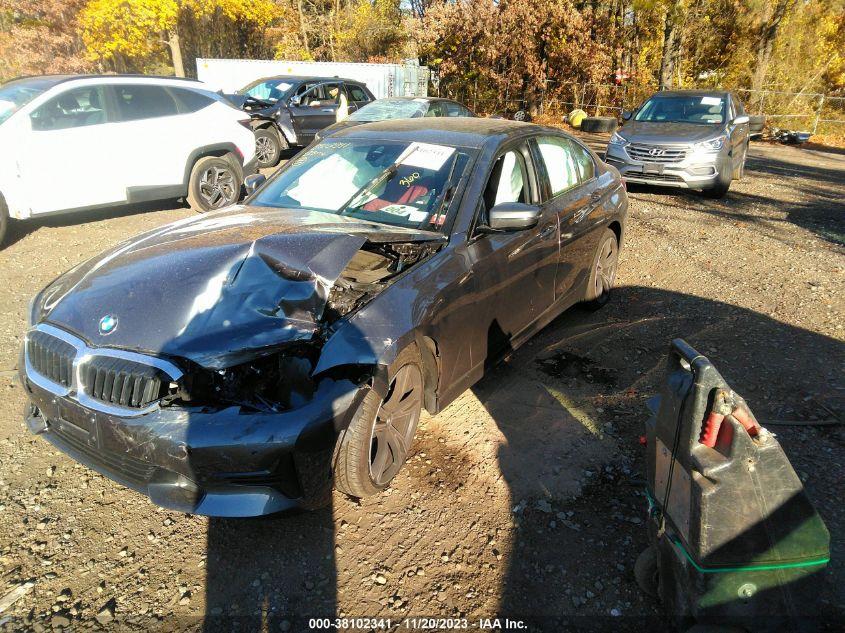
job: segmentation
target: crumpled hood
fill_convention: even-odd
[[[708,140],[716,137],[724,132],[723,126],[711,124],[674,123],[670,122],[641,122],[630,120],[618,132],[630,142],[637,142],[653,144],[668,143],[693,143]]]
[[[36,321],[46,321],[78,334],[94,345],[188,358],[208,368],[223,368],[259,355],[269,347],[314,336],[332,285],[364,242],[437,240],[446,239],[435,233],[390,227],[325,213],[244,207],[178,222],[138,236],[62,275],[44,291],[35,305]],[[108,315],[118,322],[111,332],[102,333],[99,322]]]

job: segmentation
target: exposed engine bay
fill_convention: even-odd
[[[324,323],[330,324],[366,303],[368,299],[385,288],[390,279],[439,250],[442,244],[436,243],[397,243],[375,244],[368,243],[353,256],[331,289],[323,319]]]
[[[249,410],[278,411],[294,409],[308,402],[316,390],[316,382],[312,377],[323,344],[328,336],[328,328],[335,322],[364,305],[389,285],[394,278],[439,250],[443,244],[429,242],[379,243],[375,244],[367,242],[355,253],[331,288],[321,322],[322,327],[311,340],[293,342],[249,362],[221,369],[210,369],[194,364],[178,384],[172,384],[161,402],[162,407],[177,403],[195,406],[242,406]],[[345,377],[360,381],[368,377],[363,369],[349,368]]]

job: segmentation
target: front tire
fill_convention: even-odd
[[[220,209],[236,203],[240,197],[242,183],[230,155],[220,157],[210,156],[200,158],[195,164],[190,174],[187,199],[190,207],[199,212],[204,212]]]
[[[619,243],[615,233],[610,229],[605,229],[602,235],[594,257],[586,294],[586,307],[593,310],[598,309],[606,305],[610,298],[618,266]]]
[[[729,159],[719,166],[715,183],[702,190],[702,193],[705,197],[713,199],[721,199],[726,195],[730,187],[733,177],[733,168]]]
[[[742,179],[744,175],[746,159],[747,159],[748,143],[743,147],[741,161],[739,165],[733,172],[733,179],[738,181]]]
[[[281,152],[287,147],[283,147],[279,134],[275,130],[268,128],[255,129],[256,155],[257,162],[260,168],[271,168],[276,166],[281,160]]]
[[[419,355],[415,350],[407,350],[402,352],[389,370],[389,386],[387,395],[383,400],[373,390],[367,393],[355,413],[346,431],[341,434],[337,444],[334,470],[335,488],[355,498],[371,496],[386,489],[407,459],[421,412],[423,396],[423,386]]]

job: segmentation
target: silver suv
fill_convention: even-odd
[[[612,135],[606,153],[606,162],[619,170],[623,178],[629,182],[696,189],[711,197],[722,198],[727,192],[732,181],[743,176],[749,138],[749,120],[740,101],[727,91],[662,91],[652,96],[633,112],[623,112],[624,126]]]

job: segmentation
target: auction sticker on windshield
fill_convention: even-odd
[[[722,101],[720,97],[714,97],[706,96],[701,98],[701,104],[711,106],[720,105]]]
[[[450,156],[454,154],[456,148],[433,144],[414,142],[409,145],[407,149],[403,152],[404,156],[397,161],[397,164],[437,171],[443,166]]]

